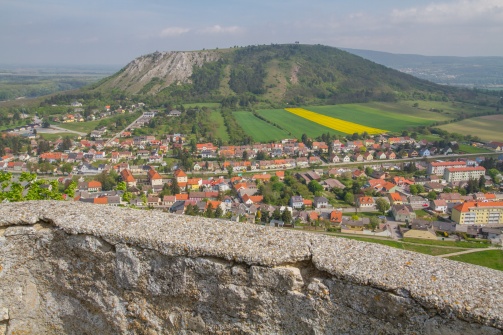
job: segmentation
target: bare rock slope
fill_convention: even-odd
[[[475,334],[503,334],[503,272],[367,243],[252,225],[154,212],[66,202],[30,202],[0,205],[0,334]]]
[[[179,84],[191,82],[190,81],[194,65],[200,67],[206,62],[210,62],[217,61],[221,55],[215,51],[192,51],[186,52],[179,51],[175,52],[159,52],[139,57],[130,62],[128,65],[108,80],[103,86],[105,88],[116,88],[124,90],[130,93],[138,93],[144,89],[145,85],[150,84],[143,93],[155,93],[172,84]]]

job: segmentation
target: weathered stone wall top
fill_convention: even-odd
[[[190,257],[214,257],[236,262],[269,267],[286,266],[300,262],[310,262],[319,270],[328,273],[335,278],[361,285],[369,286],[415,300],[426,309],[432,309],[444,315],[450,315],[463,320],[503,329],[503,272],[378,245],[350,240],[294,231],[194,217],[173,215],[160,212],[109,207],[70,202],[39,201],[0,205],[0,237],[15,234],[29,234],[36,231],[38,223],[46,223],[73,235],[91,235],[101,238],[114,245],[125,244],[140,248],[154,250],[166,255]],[[32,227],[18,227],[27,225]]]

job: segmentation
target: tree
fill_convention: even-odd
[[[290,224],[292,221],[292,216],[290,211],[286,209],[285,209],[282,214],[281,218],[284,223],[286,224]]]
[[[479,189],[484,189],[485,187],[486,180],[484,176],[485,175],[481,175],[478,182]]]
[[[204,214],[205,217],[210,218],[214,218],[215,216],[215,210],[214,212],[213,207],[211,203],[209,203],[206,210]]]
[[[344,196],[344,201],[348,204],[352,205],[354,202],[354,196],[351,192],[347,192]]]
[[[219,205],[215,210],[214,215],[215,218],[221,218],[223,214],[223,211]]]
[[[271,218],[276,220],[280,220],[281,219],[281,215],[282,215],[279,208],[276,208],[272,214]]]
[[[67,174],[71,173],[73,170],[73,165],[70,163],[64,163],[61,167],[60,169],[62,173]]]
[[[430,191],[427,195],[427,199],[432,201],[437,199],[437,193],[434,191]]]
[[[180,187],[178,183],[177,178],[173,178],[172,181],[171,186],[171,190],[172,194],[179,194],[180,192]]]
[[[379,219],[377,217],[373,216],[369,218],[371,219],[370,220],[369,224],[372,230],[374,230],[378,227],[379,221]]]
[[[381,212],[382,212],[384,216],[386,213],[390,208],[390,203],[383,198],[378,198],[376,201],[376,208]]]
[[[409,190],[412,195],[417,195],[418,193],[417,187],[414,183],[413,185],[410,185]]]
[[[242,159],[245,161],[247,161],[249,159],[249,155],[247,150],[244,150],[242,155]]]
[[[122,181],[118,183],[116,187],[116,190],[120,190],[125,191],[127,190],[127,184],[123,181]]]
[[[231,178],[233,173],[233,167],[230,165],[228,165],[226,169],[227,169],[228,177]]]
[[[69,136],[65,136],[63,139],[63,142],[61,144],[61,150],[66,151],[64,150],[68,150],[72,147],[73,143],[70,137]]]
[[[323,186],[319,184],[319,182],[315,180],[311,180],[308,185],[308,189],[314,194],[319,193],[323,191]]]

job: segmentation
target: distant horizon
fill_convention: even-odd
[[[65,68],[79,67],[92,68],[114,68],[119,70],[130,62],[139,57],[140,57],[157,52],[193,52],[207,50],[230,49],[235,47],[229,47],[225,48],[212,48],[210,49],[202,48],[190,50],[153,50],[152,52],[139,55],[131,59],[125,63],[50,63],[14,63],[0,62],[0,71],[2,67],[11,68],[16,67],[20,68],[25,67],[44,68],[42,67],[54,68],[58,67]],[[400,53],[385,51],[368,49],[340,47],[327,45],[323,45],[326,46],[336,48],[342,50],[357,50],[391,54],[398,55],[432,57],[448,57],[471,58],[503,58],[503,56],[490,56],[492,55],[485,56],[481,55],[477,56],[462,56],[450,54],[451,55],[429,55],[418,53]],[[293,42],[291,43],[272,43],[272,45],[277,44],[296,44]],[[315,44],[309,44],[299,43],[302,45],[317,45]],[[242,47],[254,46],[252,45],[248,45],[244,46],[237,46]],[[266,44],[254,44],[257,45],[268,45]]]

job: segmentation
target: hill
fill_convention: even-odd
[[[274,103],[304,104],[317,102],[332,103],[379,101],[392,101],[403,98],[427,98],[435,100],[446,100],[448,95],[456,91],[452,88],[438,85],[386,67],[339,49],[327,46],[290,44],[286,45],[251,46],[220,50],[209,50],[185,52],[159,52],[139,57],[131,62],[117,73],[92,86],[93,90],[104,91],[115,90],[148,98],[155,104],[167,99],[175,102],[220,101],[230,104],[238,103],[243,106],[256,101],[268,101]]]
[[[354,49],[342,49],[351,53],[362,57],[377,63],[436,83],[460,86],[487,88],[503,88],[503,57],[464,57],[442,56],[427,56],[411,54],[395,54],[384,52]]]

